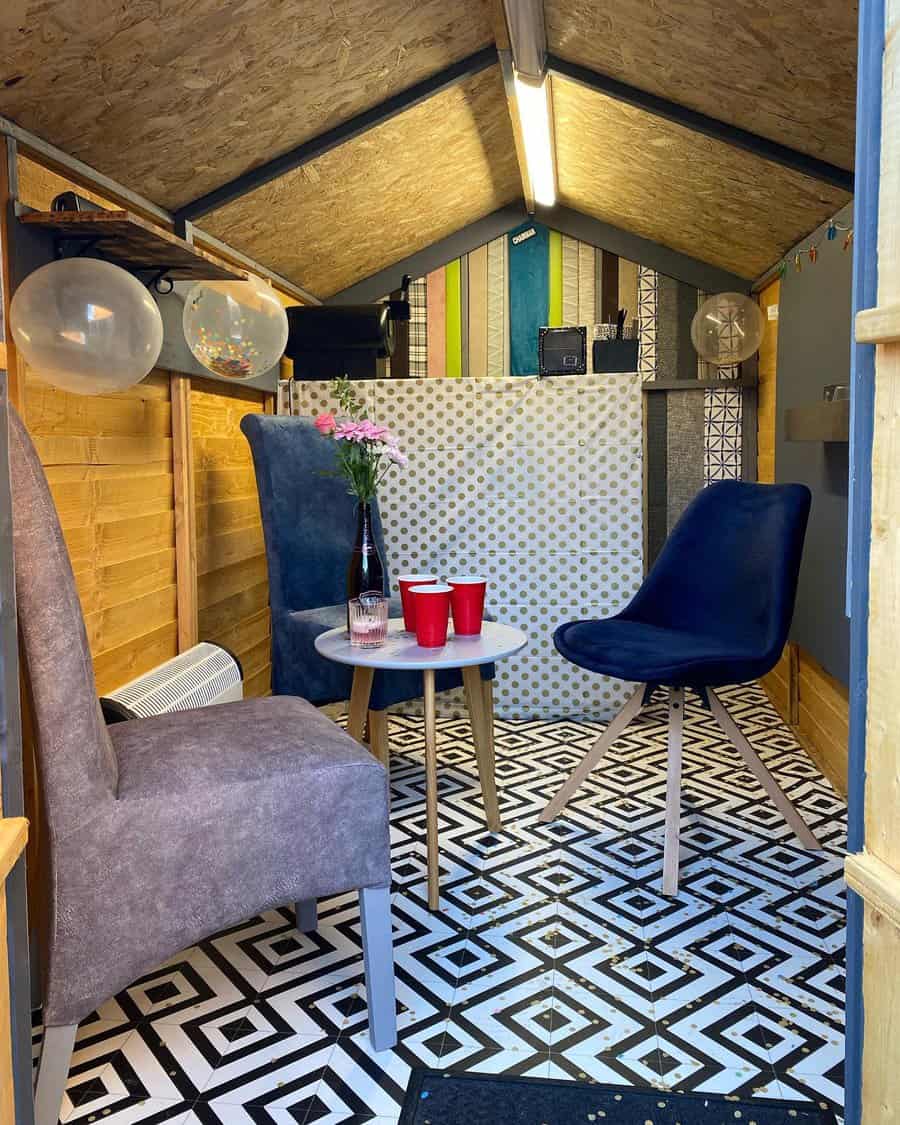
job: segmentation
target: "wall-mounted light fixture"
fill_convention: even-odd
[[[535,202],[546,207],[552,207],[556,200],[556,189],[548,80],[545,75],[540,81],[524,78],[516,73],[514,83],[528,170]]]

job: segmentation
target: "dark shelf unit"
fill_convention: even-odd
[[[849,442],[850,400],[827,401],[786,409],[785,414],[785,440],[790,441],[821,442]]]

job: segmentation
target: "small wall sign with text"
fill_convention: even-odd
[[[532,227],[524,231],[520,232],[512,237],[512,244],[517,245],[535,236],[536,234],[536,229]]]

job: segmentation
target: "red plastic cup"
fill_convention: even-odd
[[[448,627],[451,589],[449,585],[435,583],[414,586],[409,589],[415,600],[416,634],[418,646],[428,648],[438,648],[446,644]]]
[[[429,574],[412,574],[400,576],[398,580],[406,632],[415,633],[416,627],[415,596],[409,592],[412,586],[432,584],[437,582],[437,576]]]
[[[486,579],[481,576],[461,576],[447,579],[451,588],[450,601],[452,610],[455,635],[472,636],[481,634],[483,620],[486,585]]]

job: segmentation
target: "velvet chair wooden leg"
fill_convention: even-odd
[[[317,900],[313,898],[311,899],[297,901],[295,905],[296,921],[296,927],[299,933],[314,933],[318,927]]]
[[[472,728],[486,821],[491,832],[500,832],[502,827],[496,790],[492,711],[489,715],[479,666],[463,667],[462,672],[468,711]]]
[[[777,783],[746,737],[740,730],[712,689],[707,689],[711,710],[724,733],[741,755],[748,769],[752,772],[791,828],[803,848],[817,851],[822,846],[806,824],[793,804]]]
[[[584,782],[588,776],[601,761],[612,744],[624,731],[630,723],[642,710],[645,686],[641,684],[616,716],[611,721],[573,772],[568,780],[547,805],[539,818],[542,823],[555,819]]]
[[[390,891],[387,887],[362,889],[359,893],[362,936],[369,1021],[369,1037],[375,1051],[391,1049],[397,1043],[396,1005],[390,897]]]
[[[35,1125],[57,1125],[59,1117],[77,1030],[77,1024],[45,1027],[39,1063],[35,1095]]]
[[[665,835],[663,867],[662,894],[666,896],[676,896],[678,891],[679,872],[682,753],[684,713],[684,688],[671,687],[669,691],[668,722],[668,746]]]
[[[389,719],[387,710],[378,711],[368,710],[368,725],[369,745],[372,753],[389,771],[390,765]]]

